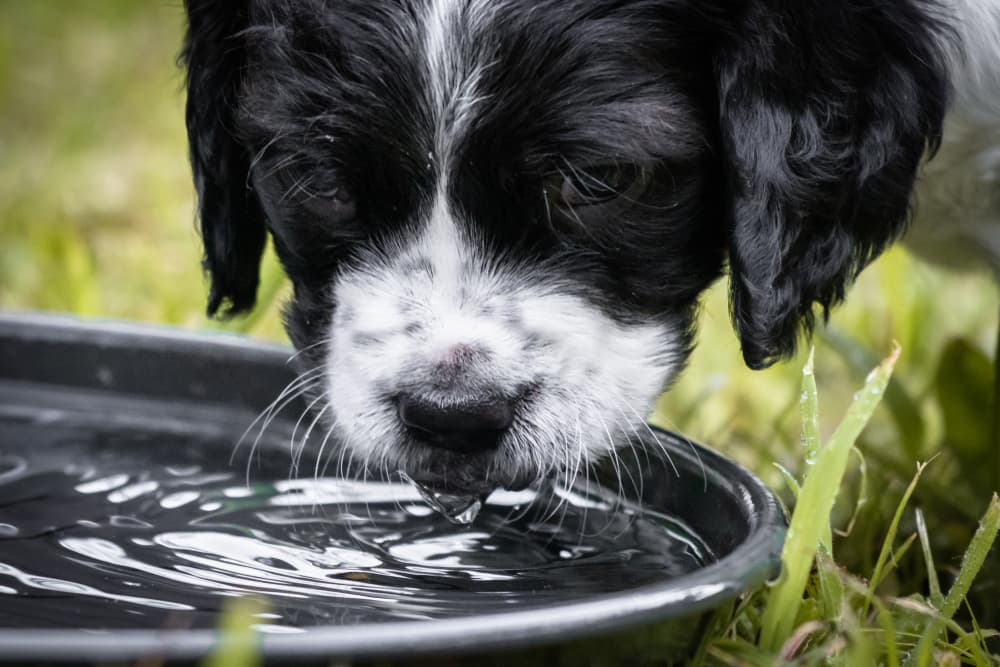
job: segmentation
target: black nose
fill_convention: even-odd
[[[416,437],[427,444],[459,452],[470,453],[480,452],[496,447],[502,434],[512,424],[514,416],[514,401],[499,397],[441,405],[403,393],[398,399],[398,413],[401,420]]]

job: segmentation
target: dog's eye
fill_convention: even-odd
[[[612,201],[626,195],[637,196],[644,182],[644,172],[639,166],[628,164],[608,164],[584,168],[568,168],[553,177],[552,183],[555,187],[549,187],[550,196],[555,195],[556,204],[563,208],[577,208],[595,205]]]
[[[343,187],[334,187],[317,192],[311,191],[305,192],[303,196],[303,203],[311,210],[325,219],[335,222],[339,222],[354,219],[356,212],[356,205],[354,197]]]

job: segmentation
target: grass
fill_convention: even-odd
[[[697,658],[704,664],[990,664],[1000,650],[992,629],[1000,626],[1000,559],[993,543],[999,512],[995,492],[1000,486],[1000,417],[995,398],[1000,381],[994,370],[1000,300],[993,280],[982,272],[946,273],[895,248],[865,272],[826,328],[818,333],[812,363],[805,348],[795,359],[760,373],[744,369],[728,317],[725,283],[705,295],[699,346],[676,386],[660,400],[653,421],[709,444],[758,472],[795,510],[784,578],[718,614]],[[200,328],[219,327],[203,317],[204,287],[183,129],[181,74],[173,67],[182,23],[178,5],[96,0],[86,3],[0,2],[0,307],[41,309]],[[840,416],[858,412],[853,396],[896,340],[903,349],[863,432],[845,431]],[[287,289],[271,257],[266,266],[268,305],[250,319],[226,325],[259,337],[283,339],[277,308]],[[218,665],[250,664],[240,649]],[[646,658],[654,665],[658,656],[651,647]]]
[[[987,643],[997,632],[983,629],[972,619],[971,630],[954,621],[954,616],[969,593],[995,543],[1000,522],[1000,499],[994,494],[964,555],[948,596],[941,595],[930,549],[924,548],[924,562],[930,588],[929,596],[879,596],[879,589],[913,541],[912,536],[893,554],[899,525],[925,466],[919,465],[886,530],[876,564],[865,580],[834,562],[830,513],[843,483],[850,452],[884,395],[901,350],[899,346],[868,376],[862,389],[855,394],[846,415],[824,446],[819,443],[815,427],[819,419],[819,404],[811,356],[804,369],[802,387],[803,441],[812,460],[803,483],[791,479],[796,501],[782,555],[783,570],[777,581],[728,620],[728,631],[707,639],[705,655],[726,664],[796,664],[889,665],[972,664],[987,667],[995,662]],[[921,531],[922,544],[927,545],[926,531]]]

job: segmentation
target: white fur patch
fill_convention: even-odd
[[[439,195],[425,225],[416,238],[402,239],[390,253],[366,258],[364,269],[341,276],[334,289],[339,312],[351,315],[335,319],[331,333],[329,388],[339,433],[355,457],[374,469],[393,470],[416,464],[403,459],[400,444],[405,434],[389,396],[413,385],[432,396],[434,371],[459,344],[482,352],[463,369],[463,382],[510,395],[529,385],[535,388],[501,443],[494,462],[494,470],[537,477],[555,471],[576,471],[611,451],[617,443],[643,429],[645,413],[679,367],[682,332],[667,324],[650,322],[628,326],[618,323],[556,281],[526,266],[505,267],[487,257],[472,239],[465,238],[444,197]]]
[[[456,138],[461,136],[481,99],[478,95],[478,86],[484,65],[461,48],[462,39],[488,18],[490,4],[484,0],[431,0],[423,20],[424,44],[431,107],[435,122],[435,158],[444,169],[452,157]]]

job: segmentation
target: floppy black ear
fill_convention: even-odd
[[[251,309],[254,303],[259,276],[259,265],[266,239],[264,216],[248,177],[250,156],[236,138],[233,120],[246,60],[246,54],[241,33],[247,26],[249,9],[242,3],[217,0],[186,0],[188,30],[181,58],[188,68],[186,118],[192,167],[199,200],[199,213],[205,253],[204,266],[210,277],[211,285],[207,308],[209,316],[219,312],[228,315]]]
[[[800,328],[810,331],[814,323],[813,305],[820,304],[824,312],[843,297],[848,284],[905,226],[917,167],[926,149],[938,146],[949,91],[943,53],[947,30],[934,18],[932,1],[809,0],[750,0],[736,16],[730,13],[715,63],[719,94],[721,139],[728,170],[729,253],[732,314],[747,365],[761,369],[794,352]]]

